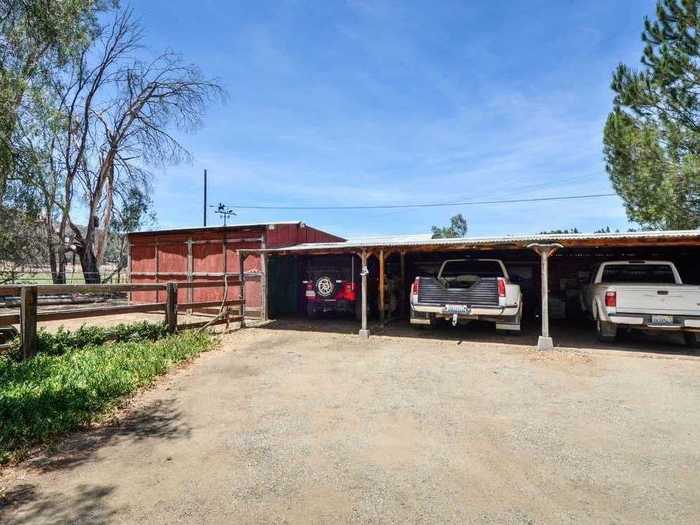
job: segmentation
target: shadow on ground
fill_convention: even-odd
[[[149,439],[160,440],[185,439],[190,436],[191,428],[182,421],[180,410],[176,409],[172,400],[158,400],[129,412],[123,417],[114,419],[88,431],[78,431],[61,440],[57,447],[43,447],[22,465],[26,468],[42,473],[73,469],[83,464],[97,461],[96,453],[102,448],[120,443],[131,443]],[[70,494],[38,490],[33,484],[17,484],[6,490],[0,489],[0,523],[30,524],[41,518],[42,523],[82,523],[99,524],[108,522],[117,511],[108,509],[106,499],[114,490],[113,486],[82,485]]]
[[[696,356],[698,351],[685,345],[680,335],[668,333],[656,334],[633,331],[620,334],[617,341],[613,343],[602,343],[597,340],[594,325],[588,321],[550,321],[550,330],[557,347],[584,350],[604,350]],[[370,332],[375,335],[415,338],[429,340],[442,340],[460,342],[493,343],[530,347],[535,346],[540,332],[538,322],[525,323],[520,334],[503,333],[497,332],[492,324],[476,322],[454,327],[447,323],[432,328],[414,327],[404,320],[396,320],[388,323],[383,327],[377,323],[370,323]],[[358,334],[359,323],[351,319],[330,317],[312,320],[302,317],[288,317],[270,321],[260,326],[267,329],[334,333],[343,334]]]
[[[100,448],[122,442],[134,442],[147,439],[181,439],[190,437],[191,428],[182,421],[180,411],[176,409],[172,400],[159,400],[148,405],[139,408],[123,417],[104,424],[87,432],[76,432],[64,439],[57,448],[48,447],[25,463],[29,468],[47,471],[72,468],[92,460],[95,454]]]
[[[81,485],[75,493],[69,495],[59,492],[39,493],[33,484],[20,484],[5,492],[0,494],[0,523],[17,525],[34,523],[40,520],[44,523],[58,524],[73,523],[89,523],[95,525],[107,523],[118,511],[107,506],[105,500],[114,490],[113,486]],[[12,508],[12,516],[7,515]]]

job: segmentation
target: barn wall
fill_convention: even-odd
[[[160,233],[134,234],[130,235],[131,275],[131,283],[177,282],[207,282],[223,280],[224,273],[237,277],[239,273],[239,250],[261,249],[264,236],[264,228],[246,228],[227,230],[203,230],[181,233]],[[244,263],[247,307],[251,311],[262,307],[260,256],[249,254]],[[218,301],[223,298],[224,286],[208,288],[178,289],[178,302]],[[164,292],[133,292],[132,301],[142,303],[165,301]],[[227,299],[237,299],[240,293],[238,285],[228,287]],[[189,276],[188,263],[191,254],[191,277]]]
[[[253,250],[265,247],[289,246],[306,242],[325,242],[340,241],[344,239],[300,223],[296,224],[279,224],[267,226],[196,229],[188,231],[172,231],[137,233],[130,235],[130,268],[131,282],[136,283],[195,282],[222,281],[224,273],[238,277],[239,272],[239,250]],[[244,261],[246,306],[250,313],[259,313],[263,305],[263,284],[264,279],[261,256],[249,253]],[[178,289],[178,303],[222,300],[224,287]],[[132,292],[132,301],[139,303],[162,302],[166,299],[164,291]],[[227,299],[237,299],[240,293],[239,285],[228,287]]]
[[[345,239],[317,229],[301,223],[302,224],[288,224],[274,225],[268,228],[266,232],[266,248],[272,248],[284,247],[304,243],[310,243],[331,242],[344,241]]]

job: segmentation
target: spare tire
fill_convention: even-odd
[[[336,284],[334,280],[327,276],[322,276],[317,280],[315,284],[316,290],[319,295],[324,298],[328,298],[334,296]]]

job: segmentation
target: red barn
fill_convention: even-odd
[[[200,282],[221,281],[227,276],[240,276],[240,250],[248,250],[292,246],[297,244],[341,241],[345,239],[317,229],[300,222],[262,223],[139,232],[129,234],[129,270],[131,283]],[[266,314],[265,271],[265,260],[258,254],[248,254],[244,260],[244,268],[246,311],[254,316]],[[216,287],[182,289],[178,290],[178,303],[222,300],[223,289]],[[132,302],[160,302],[164,300],[164,292],[147,292],[132,292]],[[229,289],[228,299],[236,299],[239,293],[237,285]]]

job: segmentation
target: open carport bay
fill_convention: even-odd
[[[573,235],[571,241],[561,236],[542,236],[518,240],[514,238],[495,239],[491,242],[477,242],[469,239],[435,240],[417,244],[398,241],[366,243],[331,243],[324,245],[300,246],[268,251],[270,273],[268,286],[270,315],[275,318],[306,314],[302,271],[310,262],[332,256],[352,261],[357,289],[361,287],[359,277],[364,253],[367,263],[368,318],[382,325],[394,323],[407,319],[409,310],[408,297],[410,285],[416,276],[435,275],[442,261],[463,257],[499,259],[503,261],[513,283],[520,285],[523,295],[524,314],[523,323],[524,332],[528,334],[541,330],[543,296],[542,289],[542,259],[529,246],[536,241],[550,245],[561,243],[561,247],[548,258],[548,311],[556,344],[563,344],[570,333],[576,341],[580,332],[589,332],[595,337],[595,327],[582,309],[581,290],[590,281],[594,269],[602,262],[621,260],[662,260],[674,262],[686,284],[700,285],[700,247],[696,231],[693,238],[680,240],[661,236],[644,237],[639,234],[612,234],[612,238],[591,236]],[[682,338],[671,336],[635,337],[621,332],[621,340],[666,340],[682,342]],[[467,338],[469,330],[460,330]],[[338,316],[328,316],[328,322]]]

